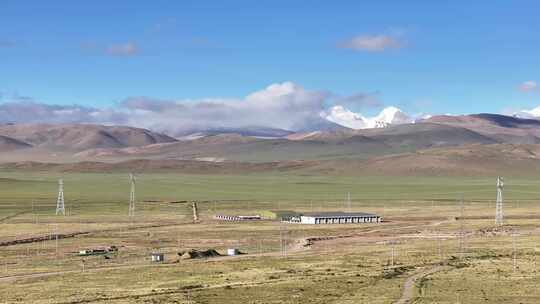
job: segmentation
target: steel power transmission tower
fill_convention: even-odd
[[[134,174],[130,174],[130,181],[131,185],[130,196],[129,210],[128,215],[130,216],[134,216],[135,214],[135,178]]]
[[[63,214],[61,215],[65,215],[65,211],[64,192],[64,187],[63,180],[61,179],[59,179],[58,183],[59,187],[57,201],[56,211],[56,215]]]
[[[495,222],[497,226],[502,226],[503,224],[503,196],[504,180],[502,177],[498,177],[497,182],[497,192],[496,211]]]

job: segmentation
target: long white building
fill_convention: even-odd
[[[357,213],[335,212],[323,212],[319,213],[309,213],[291,217],[285,221],[294,223],[309,224],[343,224],[366,223],[379,223],[383,220],[381,217],[375,214],[359,212]]]

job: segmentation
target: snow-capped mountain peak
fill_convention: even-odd
[[[378,128],[389,127],[387,126],[398,124],[413,123],[414,121],[411,117],[396,107],[391,106],[384,109],[375,117],[366,117],[359,113],[353,112],[339,105],[338,105],[331,108],[324,116],[325,119],[340,125],[354,129]]]
[[[413,119],[409,116],[396,107],[391,106],[382,110],[379,115],[374,118],[376,124],[381,125],[386,125],[384,126],[395,124],[399,124],[412,123]]]

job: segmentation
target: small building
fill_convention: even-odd
[[[287,222],[305,224],[345,224],[368,223],[379,223],[383,220],[381,217],[375,214],[359,212],[357,213],[335,212],[323,212],[319,213],[313,213],[303,214],[291,217],[286,220]]]
[[[216,220],[229,221],[247,221],[260,220],[263,218],[259,215],[216,215],[215,218]]]
[[[87,255],[91,255],[93,252],[94,251],[87,249],[83,249],[85,250],[79,250],[79,255],[83,256]]]
[[[101,255],[104,255],[110,253],[114,253],[118,252],[118,247],[114,246],[109,246],[111,247],[103,247],[99,248],[85,249],[79,250],[78,255],[81,256]]]
[[[228,249],[227,250],[227,255],[230,256],[235,256],[241,253],[240,252],[237,248],[230,248]]]
[[[151,253],[151,261],[154,262],[163,262],[164,260],[164,254],[162,253]]]

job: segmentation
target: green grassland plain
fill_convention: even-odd
[[[11,303],[357,303],[392,303],[399,300],[407,280],[412,275],[442,264],[442,270],[414,282],[412,301],[419,303],[539,303],[537,258],[540,235],[540,178],[507,178],[505,192],[506,226],[499,231],[493,230],[493,223],[496,177],[459,178],[455,177],[344,177],[274,173],[239,175],[189,175],[169,173],[141,174],[137,176],[137,216],[128,218],[129,179],[125,173],[2,172],[0,176],[0,242],[49,234],[49,241],[0,247],[0,302]],[[301,226],[268,220],[259,222],[225,223],[212,220],[214,214],[265,214],[276,210],[313,211],[362,211],[379,213],[387,220],[382,224],[360,225]],[[214,248],[223,253],[233,246],[249,254],[243,256],[196,260],[180,260],[177,251]],[[119,246],[119,254],[81,258],[74,253],[81,249],[111,246]],[[58,178],[64,178],[67,216],[54,216]],[[147,257],[152,250],[166,253],[166,263],[151,264]],[[190,201],[198,201],[201,223],[192,223]],[[55,233],[90,232],[75,237],[55,240]],[[350,208],[346,201],[347,192],[352,193]],[[319,238],[306,246],[306,238]],[[463,218],[459,201],[464,197]]]

